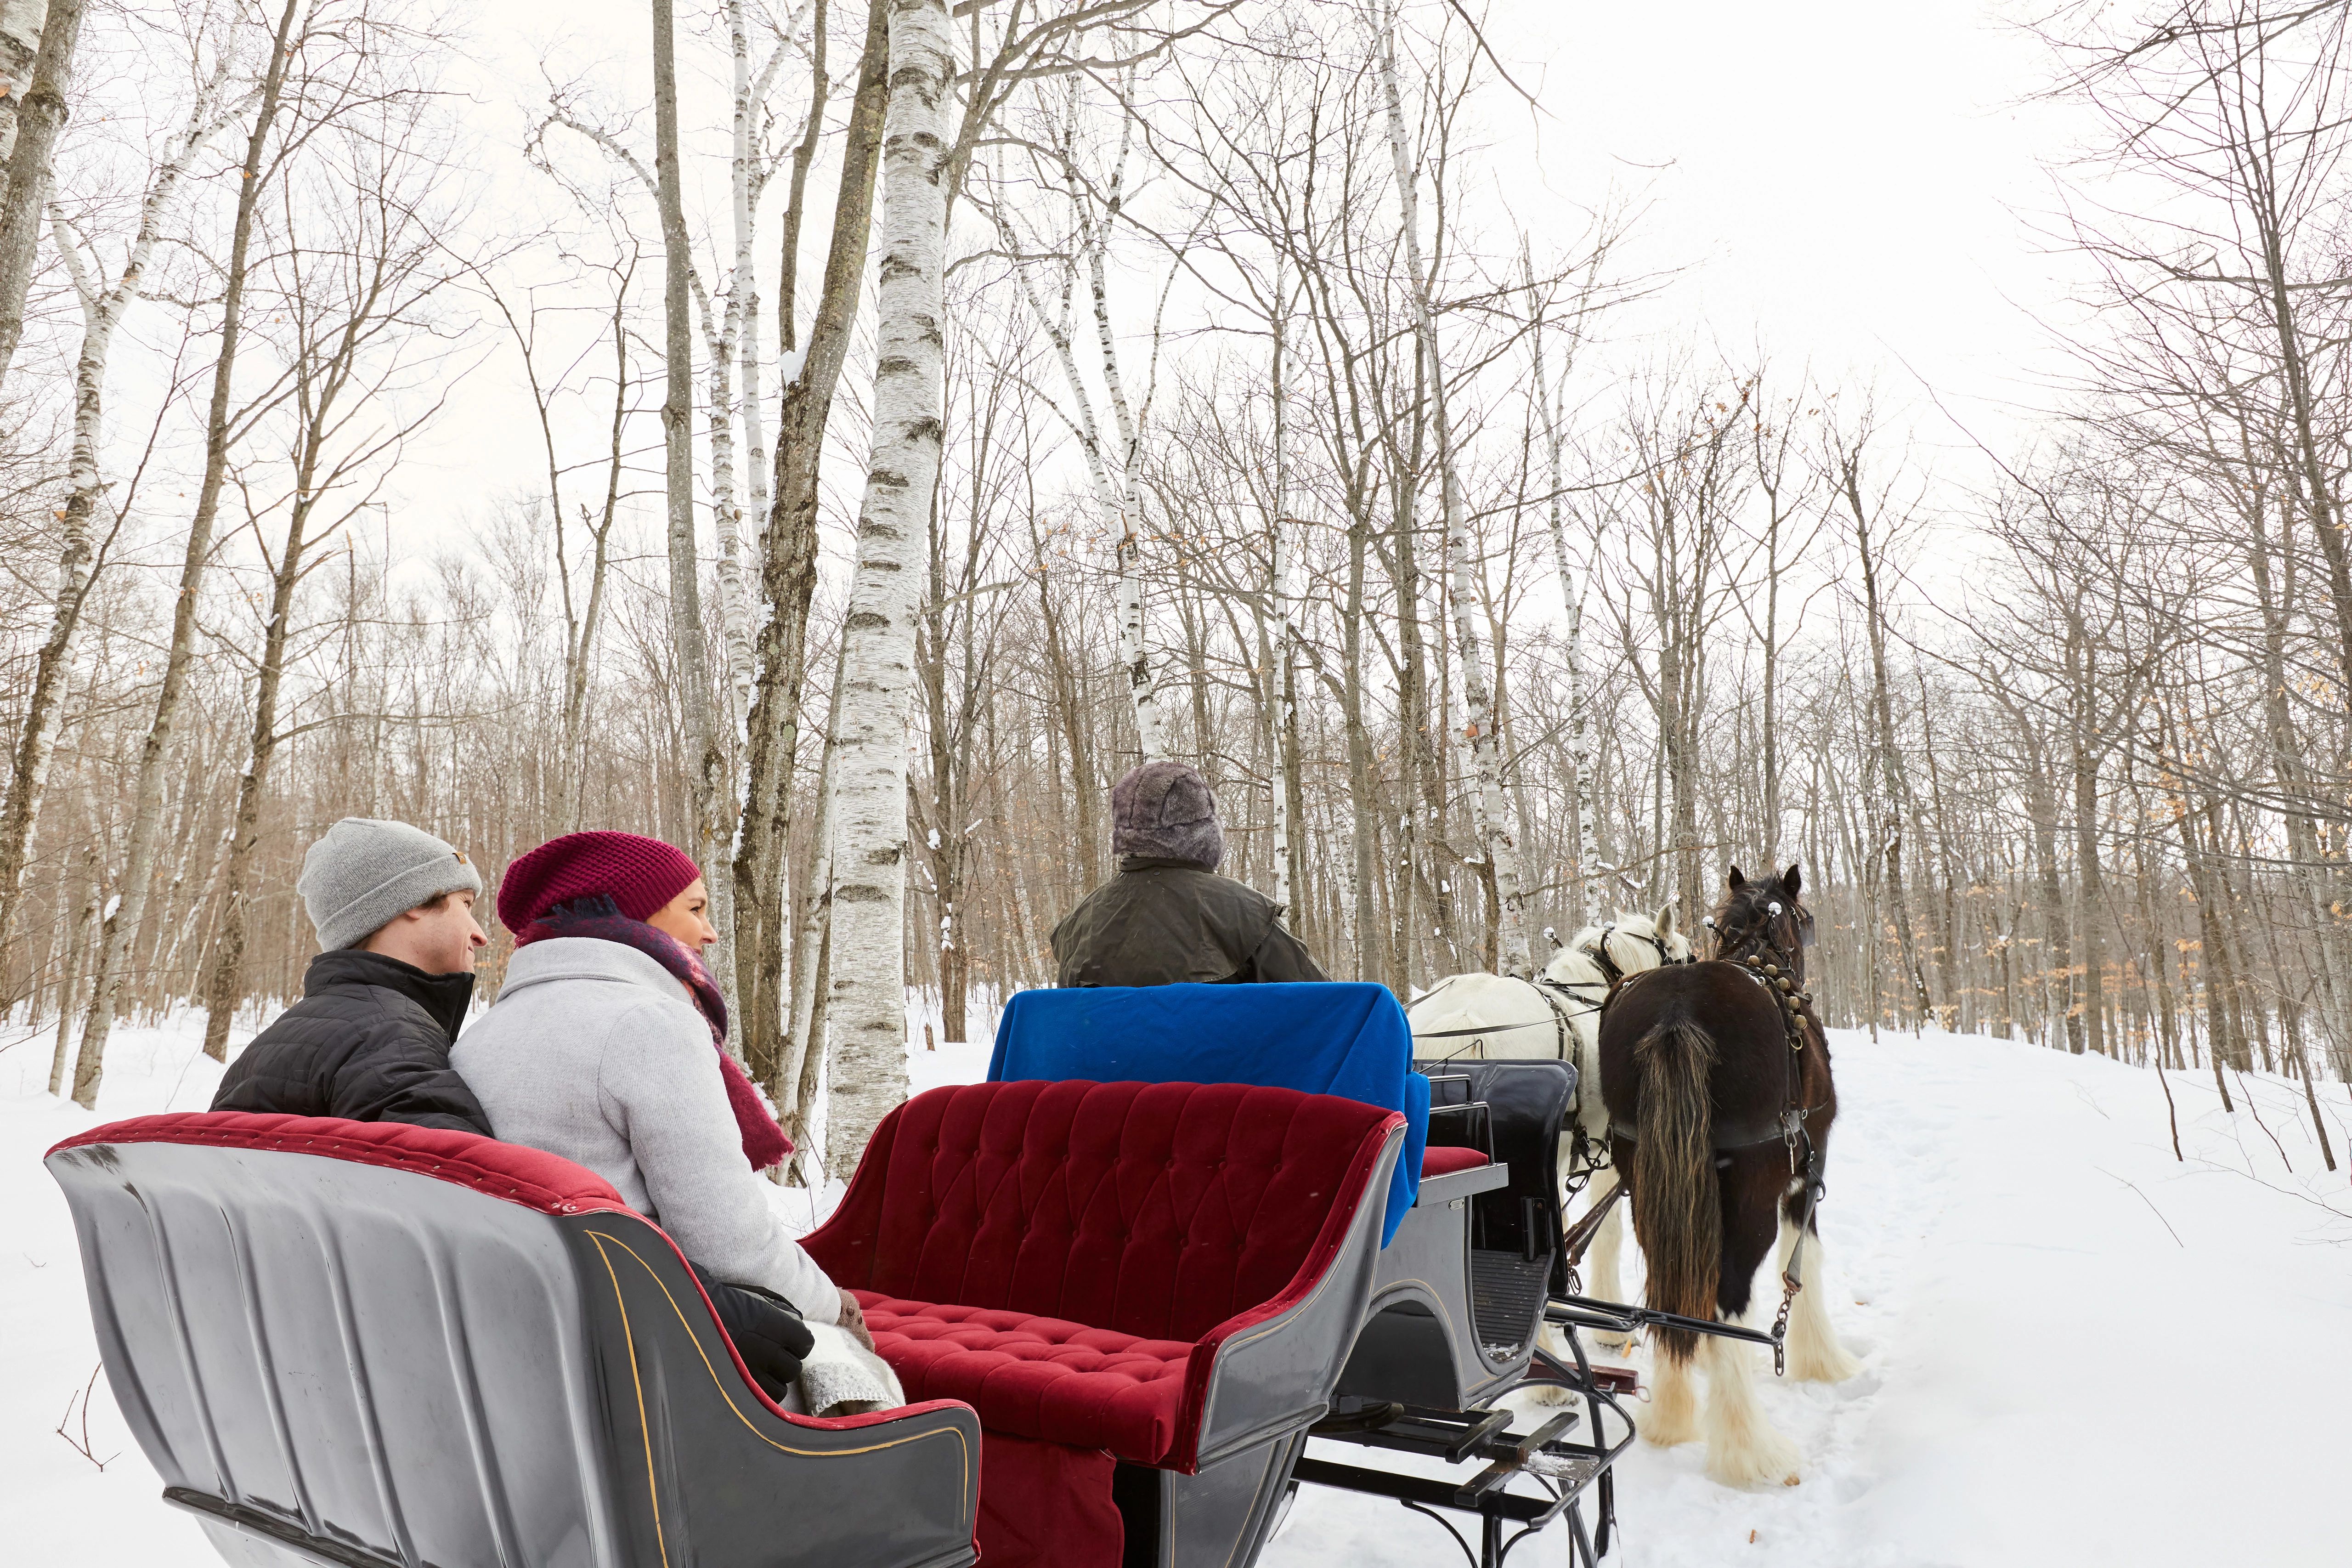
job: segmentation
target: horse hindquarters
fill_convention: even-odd
[[[1662,1021],[1642,1037],[1633,1052],[1641,1084],[1633,1175],[1635,1236],[1648,1263],[1647,1301],[1654,1309],[1700,1319],[1714,1318],[1721,1265],[1722,1232],[1718,1180],[1713,1159],[1709,1079],[1717,1056],[1714,1039],[1703,1028],[1685,1020]],[[1662,1327],[1654,1335],[1663,1357],[1687,1363],[1696,1350],[1696,1335]]]

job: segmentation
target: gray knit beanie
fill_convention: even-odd
[[[1116,856],[1163,858],[1188,861],[1213,871],[1222,860],[1223,842],[1213,794],[1203,777],[1189,764],[1165,761],[1147,763],[1126,773],[1112,786],[1113,849]]]
[[[339,820],[308,850],[297,886],[324,951],[352,947],[403,913],[454,891],[482,892],[482,879],[466,856],[437,837],[404,822],[353,817]]]

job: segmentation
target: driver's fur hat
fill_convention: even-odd
[[[1204,778],[1192,766],[1176,761],[1147,763],[1123,775],[1112,787],[1113,853],[1121,858],[1161,858],[1189,862],[1213,871],[1222,860],[1223,842],[1213,794]]]

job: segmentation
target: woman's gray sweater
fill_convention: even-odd
[[[510,959],[498,1002],[459,1037],[449,1059],[483,1105],[499,1137],[570,1159],[609,1181],[628,1205],[662,1225],[688,1258],[726,1282],[763,1288],[787,1298],[812,1322],[837,1322],[840,1291],[786,1232],[764,1194],[768,1184],[747,1165],[708,1026],[683,986],[653,957],[615,942],[589,938],[551,938],[520,947]]]

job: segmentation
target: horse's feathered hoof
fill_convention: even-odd
[[[1801,1455],[1795,1444],[1769,1425],[1760,1424],[1729,1442],[1719,1436],[1708,1445],[1706,1472],[1710,1479],[1726,1487],[1747,1489],[1773,1484],[1799,1485]]]
[[[1787,1360],[1788,1376],[1791,1381],[1833,1384],[1845,1382],[1863,1371],[1863,1363],[1832,1339],[1822,1345],[1801,1345],[1790,1342]]]
[[[1687,1367],[1673,1365],[1662,1354],[1654,1372],[1652,1382],[1652,1402],[1636,1424],[1643,1438],[1659,1447],[1672,1447],[1697,1440],[1701,1436],[1697,1394]]]

